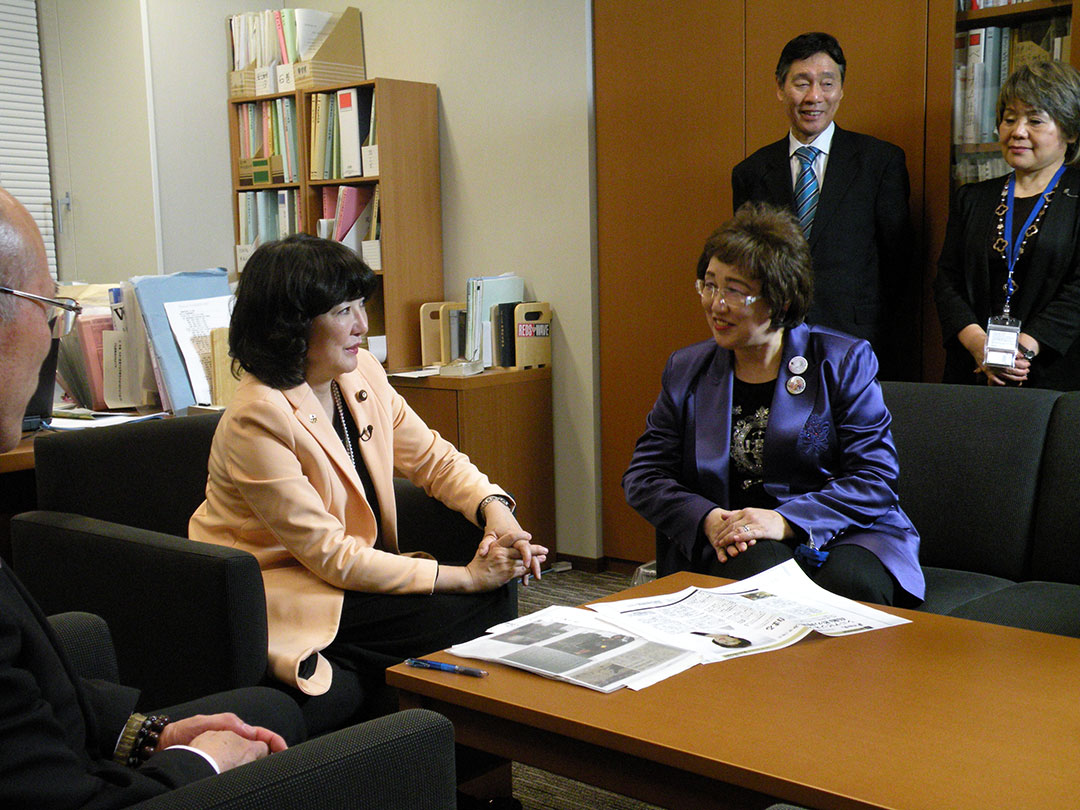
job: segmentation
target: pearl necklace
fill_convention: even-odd
[[[355,467],[356,463],[354,451],[344,414],[344,408],[340,390],[335,380],[331,384],[331,390],[336,414],[341,421],[342,427],[343,441],[344,445],[353,467]]]

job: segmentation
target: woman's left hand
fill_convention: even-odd
[[[546,559],[549,550],[543,546],[531,543],[531,534],[523,530],[511,510],[504,504],[498,501],[493,501],[484,508],[485,529],[478,551],[480,557],[485,557],[493,544],[517,550],[523,562],[526,572],[522,577],[522,584],[527,585],[529,574],[538,579],[541,578],[541,565]]]

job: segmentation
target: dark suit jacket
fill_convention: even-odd
[[[0,562],[0,808],[44,810],[76,808],[108,810],[125,807],[191,781],[213,775],[213,767],[196,753],[171,749],[157,753],[148,764],[136,769],[112,763],[111,756],[123,726],[134,707],[138,691],[102,682],[85,682],[73,671],[44,616],[7,566]]]
[[[909,209],[909,182],[903,150],[893,144],[836,127],[809,242],[814,266],[814,297],[806,322],[827,326],[870,341],[879,357],[883,378],[919,378],[919,277],[912,266],[913,234]],[[787,136],[760,149],[734,167],[732,175],[734,209],[751,200],[793,209],[793,190]]]
[[[764,489],[780,503],[776,508],[805,539],[811,534],[818,547],[851,543],[873,552],[908,593],[921,600],[926,589],[918,559],[919,535],[898,504],[897,485],[899,463],[889,427],[891,420],[876,379],[877,363],[868,343],[824,328],[801,325],[789,330],[784,338],[783,357],[772,400],[764,445]],[[716,507],[739,509],[742,505],[729,492],[733,366],[731,353],[708,340],[674,352],[663,373],[662,388],[623,480],[627,501],[658,530],[658,574],[681,570],[706,570],[712,550],[700,529],[705,516]],[[806,359],[805,390],[799,394],[788,393],[789,361],[798,355]]]
[[[1059,390],[1080,390],[1080,169],[1070,168],[1063,174],[1041,222],[1038,234],[1028,242],[1016,268],[1017,289],[1010,306],[1013,316],[1021,320],[1021,330],[1039,341],[1041,351],[1033,363],[1028,385]],[[984,328],[995,304],[990,275],[992,266],[1004,274],[1004,259],[991,247],[996,237],[997,209],[1005,177],[961,186],[954,196],[935,284],[935,294],[947,356],[944,381],[959,383],[986,382],[973,374],[974,360],[955,337],[962,328],[974,322]]]

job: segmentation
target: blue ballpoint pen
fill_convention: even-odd
[[[408,658],[404,663],[408,666],[418,668],[429,669],[466,675],[476,677],[484,677],[488,675],[488,671],[473,668],[424,659]]]

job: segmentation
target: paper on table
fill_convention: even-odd
[[[393,372],[387,376],[410,378],[420,378],[439,374],[439,368],[436,366],[429,366],[418,370]]]
[[[832,636],[848,635],[903,624],[909,621],[826,591],[811,581],[793,559],[741,581],[710,589],[690,587],[676,593],[592,604],[590,608],[618,626],[655,641],[696,650],[705,661],[715,661],[787,647],[813,631]]]
[[[698,664],[698,657],[691,652],[629,634],[600,617],[578,608],[553,606],[492,628],[484,636],[449,648],[449,652],[460,656],[498,662],[550,678],[604,692],[610,692],[623,687],[641,689]]]
[[[104,416],[98,416],[91,418],[70,418],[54,416],[49,423],[49,428],[55,430],[78,430],[111,426],[128,423],[144,421],[152,419],[163,418],[166,414],[162,412],[151,414],[114,415]]]
[[[210,380],[212,373],[212,355],[210,333],[212,329],[229,326],[232,295],[211,298],[166,302],[164,306],[171,328],[184,359],[196,404],[207,405],[212,403]]]

